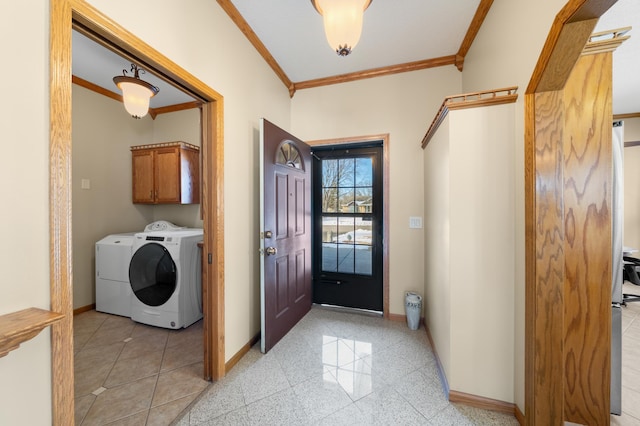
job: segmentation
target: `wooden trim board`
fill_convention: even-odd
[[[205,302],[210,307],[205,320],[212,325],[205,340],[210,347],[204,351],[210,357],[211,377],[216,379],[224,376],[224,244],[223,221],[224,206],[223,193],[223,100],[222,96],[99,12],[83,0],[61,0],[50,2],[50,148],[49,152],[50,182],[50,278],[51,310],[62,314],[63,318],[51,327],[52,365],[52,424],[64,426],[74,423],[74,399],[69,396],[74,394],[73,359],[72,256],[71,213],[71,104],[72,100],[71,45],[72,27],[77,26],[96,35],[106,43],[112,43],[116,51],[139,60],[140,64],[176,84],[195,98],[203,100],[203,154],[207,159],[203,164],[203,200],[204,252],[212,255],[212,263],[205,265],[209,293]]]
[[[96,304],[94,303],[89,305],[88,305],[77,308],[73,310],[73,315],[75,316],[82,313],[92,310],[93,310],[96,308]]]

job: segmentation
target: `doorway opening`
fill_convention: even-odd
[[[95,35],[99,41],[156,73],[168,82],[186,91],[202,102],[202,192],[201,204],[204,233],[203,249],[207,260],[203,269],[204,353],[205,375],[209,372],[211,378],[216,379],[224,376],[224,256],[222,192],[223,188],[223,141],[221,125],[223,118],[222,96],[161,54],[104,16],[84,1],[72,0],[64,2],[53,2],[51,6],[50,85],[50,254],[50,274],[51,310],[63,314],[65,319],[52,326],[52,404],[54,424],[73,424],[74,400],[68,396],[74,393],[73,359],[72,253],[71,194],[71,70],[72,28],[81,28]]]
[[[313,148],[313,157],[313,303],[383,312],[383,207],[384,203],[382,163],[383,157],[382,140],[374,143]]]
[[[389,173],[390,141],[389,134],[373,135],[331,139],[308,141],[305,142],[310,145],[314,154],[320,157],[320,153],[328,150],[336,152],[347,149],[354,150],[361,148],[376,148],[380,150],[378,157],[378,170],[381,174],[381,183],[380,187],[382,200],[385,200],[381,204],[381,221],[380,228],[381,236],[378,237],[380,241],[379,251],[381,255],[380,265],[381,275],[381,280],[382,308],[375,311],[381,311],[384,318],[390,319],[389,306],[389,248],[390,244],[389,229],[389,221],[390,217],[389,210],[389,194],[390,182]],[[314,169],[319,168],[314,163]],[[317,257],[315,251],[314,246],[314,257]]]

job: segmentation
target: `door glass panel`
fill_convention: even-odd
[[[355,166],[356,186],[362,187],[363,186],[372,186],[373,179],[372,177],[373,175],[372,158],[357,158]]]
[[[322,209],[322,213],[334,213],[338,211],[338,199],[337,195],[338,193],[338,189],[334,187],[330,187],[328,188],[323,188]]]
[[[352,188],[339,188],[338,190],[339,200],[339,204],[340,212],[345,213],[351,213],[355,212],[354,204],[355,202],[355,190]]]
[[[345,273],[354,273],[354,246],[351,244],[338,244],[338,272]]]
[[[335,243],[337,240],[337,218],[333,217],[322,217],[322,243]]]
[[[314,205],[313,209],[314,231],[314,302],[382,311],[383,305],[383,215],[383,188],[382,184],[383,156],[382,145],[346,147],[341,149],[321,148],[314,152]]]
[[[340,187],[354,187],[355,158],[349,158],[347,159],[342,159],[338,160],[338,172],[339,178],[338,182]]]
[[[338,245],[330,243],[322,243],[322,270],[328,272],[337,272],[337,249]]]

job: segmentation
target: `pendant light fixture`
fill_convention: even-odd
[[[345,56],[349,55],[358,42],[360,38],[362,30],[364,12],[369,6],[372,0],[310,0],[314,7],[323,18],[325,33],[329,45],[333,48],[339,56]]]
[[[139,119],[145,116],[148,112],[149,108],[150,98],[154,96],[159,92],[159,88],[139,78],[139,72],[145,73],[145,70],[132,63],[131,70],[133,77],[127,76],[127,70],[123,70],[123,75],[114,77],[113,82],[122,90],[123,102],[126,110],[134,118]]]

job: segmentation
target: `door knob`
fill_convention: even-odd
[[[269,247],[265,248],[265,253],[268,255],[275,255],[277,252],[277,248],[273,247]]]

